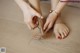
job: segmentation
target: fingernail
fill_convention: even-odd
[[[62,37],[60,36],[58,36],[58,39],[62,39]]]

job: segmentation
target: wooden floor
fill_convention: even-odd
[[[17,5],[13,0],[0,0],[0,47],[6,47],[7,53],[80,53],[80,9],[67,6],[65,8],[62,12],[62,17],[66,24],[70,27],[71,31],[71,32],[67,38],[63,40],[59,40],[55,39],[54,33],[53,36],[47,39],[41,40],[31,40],[33,34],[31,30],[30,31],[24,23],[23,20],[23,15],[20,9]],[[49,4],[45,3],[41,3],[42,7],[41,5],[44,16],[45,14],[46,16],[46,12],[47,14],[50,8]]]

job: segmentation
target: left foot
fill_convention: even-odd
[[[69,28],[62,22],[61,21],[60,19],[59,21],[60,17],[59,17],[58,21],[57,19],[56,22],[54,26],[54,33],[57,39],[63,39],[67,37],[69,33]]]

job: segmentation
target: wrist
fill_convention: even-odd
[[[50,13],[54,14],[54,12],[57,16],[59,13],[58,12],[54,10],[50,10]]]

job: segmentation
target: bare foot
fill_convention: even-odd
[[[69,33],[69,29],[60,19],[61,16],[60,15],[56,21],[55,25],[54,26],[54,33],[57,39],[63,39],[67,37]]]

